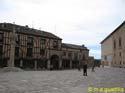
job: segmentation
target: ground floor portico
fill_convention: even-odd
[[[79,61],[77,60],[64,59],[60,59],[58,55],[52,55],[49,59],[45,58],[38,59],[34,58],[15,58],[14,66],[20,68],[28,70],[54,70],[69,69],[74,69],[78,67]],[[0,68],[7,67],[9,63],[9,58],[3,58],[5,59],[0,59]]]

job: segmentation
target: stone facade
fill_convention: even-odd
[[[102,60],[100,61],[104,62],[105,60],[103,58],[104,54],[107,54],[107,57],[104,58],[109,60],[107,61],[111,61],[111,66],[118,67],[125,67],[125,42],[124,44],[125,38],[125,20],[121,25],[114,30],[110,35],[101,42],[102,54]]]
[[[76,68],[80,61],[81,60],[88,57],[89,51],[85,46],[76,45],[68,44],[63,44],[61,38],[49,32],[47,32],[31,28],[30,28],[27,26],[21,26],[9,23],[0,23],[0,62],[0,67],[5,67],[10,65],[8,64],[11,64],[10,58],[11,54],[11,45],[13,28],[13,26],[16,32],[15,35],[15,58],[14,66],[19,67],[26,69],[63,69]],[[75,59],[76,57],[77,55],[77,59]],[[64,53],[65,52],[67,53]],[[67,55],[64,55],[65,54]]]
[[[101,61],[102,65],[110,65],[112,61],[113,54],[113,50],[112,37],[110,37],[106,40],[104,40],[106,41],[101,44]]]
[[[88,59],[89,55],[89,51],[84,45],[80,46],[79,45],[69,44],[63,43],[62,46],[62,55],[63,65],[61,65],[65,68],[69,68],[67,67],[73,68],[77,68],[78,66],[82,66],[83,62]]]
[[[94,62],[94,60],[95,62],[94,57],[90,56],[88,59],[88,67],[92,67],[94,64],[95,66]]]

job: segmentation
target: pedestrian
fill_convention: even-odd
[[[80,63],[78,63],[78,71],[81,71]]]
[[[83,65],[83,76],[87,76],[87,63],[86,61]]]
[[[80,65],[78,65],[78,71],[81,71]]]
[[[92,68],[92,72],[95,72],[94,67],[95,69],[95,63],[93,61]]]

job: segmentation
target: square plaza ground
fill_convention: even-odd
[[[88,76],[83,76],[83,73],[81,69],[81,71],[75,70],[71,70],[53,71],[32,71],[14,72],[0,72],[0,93],[93,93],[88,91],[88,87],[96,87],[105,88],[120,87],[124,88],[125,86],[125,69],[123,68],[117,68],[107,67],[101,68],[101,67],[99,68],[95,68],[95,72],[91,72],[91,69],[88,69]],[[116,92],[119,93],[123,93],[121,92]],[[96,93],[97,92],[93,92],[94,93]]]

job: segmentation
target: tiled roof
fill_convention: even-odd
[[[66,48],[79,49],[86,49],[89,50],[83,45],[78,45],[72,44],[62,43],[62,47]]]
[[[27,26],[22,26],[14,24],[8,23],[0,23],[0,29],[9,30],[7,31],[12,31],[14,26],[15,26],[16,33],[17,32],[18,32],[31,35],[32,33],[32,35],[36,35],[50,38],[57,39],[61,39],[61,38],[49,32],[44,31],[35,29],[34,28],[30,28]]]

